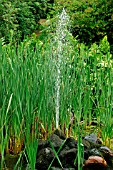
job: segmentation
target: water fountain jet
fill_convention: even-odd
[[[60,92],[61,76],[62,76],[61,72],[61,68],[63,63],[62,64],[63,52],[63,48],[65,44],[66,40],[66,34],[68,30],[67,28],[69,21],[69,17],[66,12],[64,8],[63,8],[62,12],[59,16],[58,18],[59,18],[56,30],[56,41],[58,45],[57,48],[57,52],[56,67],[56,72],[57,70],[56,77],[55,88],[56,94],[55,103],[56,119],[56,128],[58,128],[59,124],[59,118],[60,102]]]

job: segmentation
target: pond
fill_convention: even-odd
[[[5,157],[4,164],[3,166],[5,166],[1,169],[4,170],[13,170],[19,158],[19,157],[20,156],[16,155],[7,154]],[[21,169],[22,170],[26,170],[26,167],[28,166],[24,165],[23,165],[22,161],[20,164],[19,162],[18,169],[18,170]]]

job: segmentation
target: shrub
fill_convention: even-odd
[[[38,2],[34,0],[26,0],[22,1],[14,0],[16,1],[8,0],[10,1],[4,0],[2,0],[1,4],[0,5],[0,24],[1,22],[0,31],[0,38],[3,37],[4,37],[5,44],[6,43],[10,41],[14,41],[13,42],[21,40],[27,35],[31,34],[33,31],[37,30],[39,25],[38,23],[40,19],[41,18],[45,18],[47,17],[47,13],[51,7],[51,5],[52,1],[44,0],[39,0]]]
[[[90,45],[95,42],[99,42],[106,34],[108,36],[108,40],[112,48],[111,47],[111,51],[113,47],[113,7],[113,1],[111,0],[108,1],[104,0],[91,0],[93,1],[88,0],[84,0],[78,1],[80,0],[72,0],[74,1],[67,0],[64,4],[64,0],[59,0],[56,5],[55,8],[58,12],[59,11],[64,7],[65,7],[70,16],[70,18],[72,21],[72,31],[74,36],[78,36],[78,39],[82,42],[87,43],[85,44]]]

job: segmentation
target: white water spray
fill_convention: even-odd
[[[69,20],[69,17],[66,12],[65,9],[63,9],[61,14],[59,15],[58,26],[57,24],[56,35],[56,41],[58,44],[57,51],[56,66],[57,71],[56,78],[55,86],[56,94],[55,103],[56,109],[55,107],[56,113],[56,128],[58,128],[59,124],[59,117],[60,101],[60,92],[61,76],[62,76],[61,73],[61,67],[63,63],[62,64],[63,52],[63,48],[65,44],[65,39],[66,41],[65,37],[66,37],[67,28]]]

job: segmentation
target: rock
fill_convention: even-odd
[[[86,149],[84,151],[84,159],[87,160],[90,154],[89,155],[89,151],[90,150]]]
[[[63,142],[62,138],[61,140],[60,137],[55,134],[54,134],[50,135],[50,136],[48,140],[50,143],[51,141],[50,146],[51,148],[53,146],[56,151],[60,148]]]
[[[101,140],[94,134],[93,133],[89,135],[84,137],[84,140],[86,140],[91,143],[94,144],[102,144]]]
[[[49,146],[49,141],[47,140],[38,140],[38,150],[40,150]]]
[[[52,133],[55,134],[61,138],[59,139],[65,140],[66,138],[66,137],[62,131],[58,129],[57,129]]]
[[[84,165],[83,170],[107,170],[107,162],[105,161],[106,160],[99,156],[91,156],[88,158],[89,159],[85,161]]]
[[[42,140],[38,140],[38,147],[36,165],[36,169],[39,170],[47,170],[49,166],[51,163],[52,161],[52,165],[51,170],[62,170],[61,165],[60,165],[58,160],[55,156],[55,152],[59,152],[57,154],[60,161],[64,170],[78,170],[77,164],[77,160],[76,162],[76,166],[74,163],[78,153],[78,141],[76,140],[72,137],[66,138],[62,131],[61,131],[57,129],[48,137],[48,139],[44,141]],[[80,162],[84,162],[83,169],[84,170],[112,170],[113,168],[113,153],[108,147],[104,146],[103,147],[100,140],[95,134],[91,134],[87,136],[86,136],[82,139],[82,143],[84,146],[84,158],[85,159],[81,158],[82,161]],[[54,147],[54,151],[53,149]],[[60,147],[60,151],[59,149]]]
[[[55,167],[51,167],[51,170],[62,170],[62,168]],[[63,168],[63,170],[75,170],[75,168]]]
[[[98,149],[101,151],[112,155],[113,153],[110,149],[111,148],[109,148],[106,146],[102,146]]]
[[[67,145],[70,149],[75,148],[77,148],[77,141],[72,137],[70,137],[66,139],[65,145]]]
[[[83,144],[85,149],[89,149],[91,146],[90,142],[84,139],[82,139],[82,144]]]
[[[77,148],[74,148],[67,150],[65,148],[60,152],[59,157],[60,159],[64,168],[69,168],[70,167],[74,168],[75,166],[74,165],[74,161],[77,155]]]
[[[101,151],[100,153],[99,150],[96,148],[92,148],[94,149],[89,150],[89,154],[94,156],[98,156],[102,157]]]
[[[43,170],[47,170],[51,162],[54,158],[55,155],[54,154],[53,150],[51,148],[47,147],[47,148],[42,149],[38,152],[37,159],[35,167],[36,169],[41,170],[42,169]]]
[[[101,146],[99,149],[99,150],[102,154],[107,163],[112,167],[113,167],[113,152],[106,146]]]

